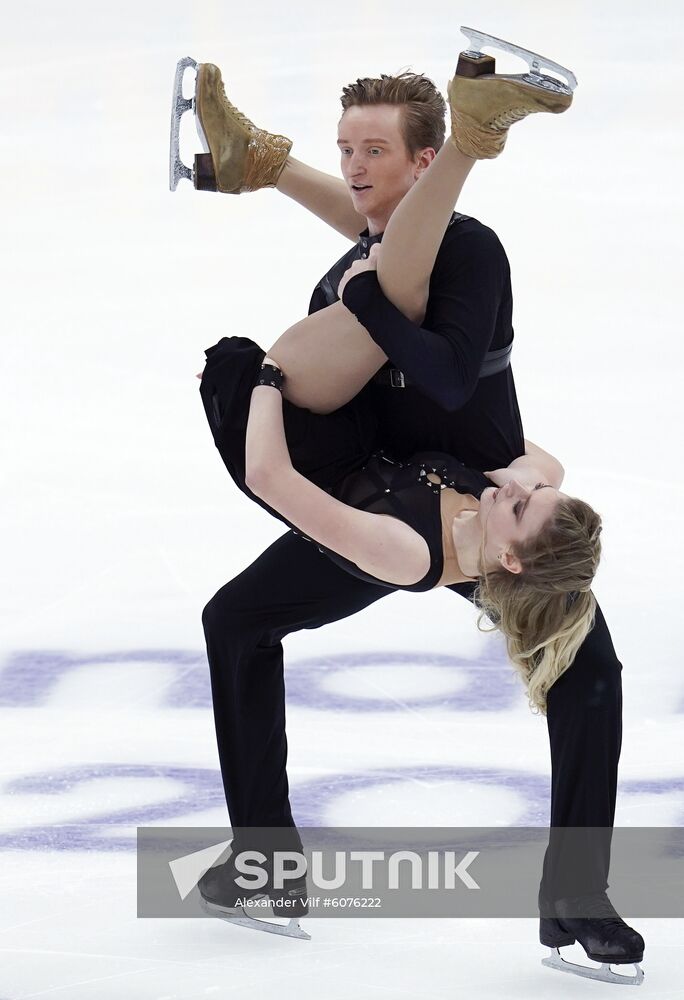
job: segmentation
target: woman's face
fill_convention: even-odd
[[[541,483],[530,489],[513,480],[502,487],[490,487],[484,490],[480,499],[479,516],[484,537],[484,556],[487,569],[492,569],[502,565],[513,572],[520,572],[520,562],[509,554],[512,544],[526,541],[536,535],[553,513],[559,500],[566,496],[547,484]],[[498,557],[503,553],[502,560]]]

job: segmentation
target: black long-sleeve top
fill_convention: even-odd
[[[376,445],[402,459],[419,450],[434,449],[455,455],[468,465],[483,470],[507,465],[524,452],[523,433],[511,367],[486,378],[477,378],[486,351],[504,347],[513,340],[510,271],[506,254],[495,233],[476,220],[454,213],[445,233],[430,280],[428,305],[422,328],[408,320],[383,294],[375,271],[362,272],[347,283],[342,300],[390,359],[386,366],[400,369],[413,384],[401,389],[369,382],[362,392],[369,395],[380,424]],[[371,237],[366,229],[359,237],[358,243],[326,273],[314,290],[309,307],[309,315],[338,300],[336,292],[339,281],[354,259],[368,255],[371,244],[382,240],[382,234]]]

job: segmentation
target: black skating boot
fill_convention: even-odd
[[[555,917],[540,917],[539,941],[553,950],[579,941],[590,960],[604,964],[601,970],[586,969],[552,954],[552,958],[544,960],[544,964],[580,975],[611,981],[641,983],[644,974],[637,964],[642,961],[645,944],[641,935],[622,920],[612,905],[604,891],[583,896],[561,898],[552,903],[540,904],[543,913],[555,912]],[[638,967],[636,977],[617,976],[610,972],[609,965],[633,964]]]
[[[302,876],[295,879],[286,879],[282,888],[274,888],[270,866],[264,866],[268,876],[268,883],[261,888],[242,888],[234,882],[238,874],[230,857],[224,864],[209,869],[201,878],[198,883],[199,892],[206,903],[225,909],[234,909],[239,899],[250,900],[266,897],[277,905],[277,909],[282,911],[284,915],[301,917],[308,913],[306,877]]]
[[[283,887],[277,888],[273,885],[272,866],[268,864],[263,865],[269,879],[262,888],[242,888],[234,881],[238,875],[231,856],[224,864],[209,869],[201,878],[198,883],[203,909],[210,915],[247,928],[307,940],[311,938],[299,925],[299,919],[308,913],[308,890],[305,876],[283,880]],[[288,918],[288,924],[284,925],[251,915],[244,909],[244,905],[259,901],[268,902],[276,916]],[[253,913],[255,907],[248,907]]]

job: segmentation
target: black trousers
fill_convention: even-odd
[[[214,712],[221,769],[231,823],[235,827],[294,826],[289,802],[282,637],[302,629],[314,629],[357,613],[392,592],[346,573],[320,553],[315,545],[289,531],[269,547],[256,561],[218,591],[204,609],[203,618],[210,667]],[[552,773],[551,827],[613,827],[618,763],[621,744],[621,668],[601,611],[570,669],[551,687],[547,701]],[[605,839],[591,841],[578,869],[576,840],[571,864],[565,855],[563,838],[552,842],[546,854],[542,887],[547,899],[604,890],[608,885],[609,841]],[[467,597],[472,589],[466,584],[448,588]]]

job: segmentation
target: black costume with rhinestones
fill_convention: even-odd
[[[356,508],[373,513],[392,515],[406,523],[426,540],[430,554],[430,568],[419,582],[409,585],[392,584],[366,573],[353,563],[328,548],[318,545],[319,550],[348,572],[364,580],[395,589],[420,592],[435,588],[443,573],[444,561],[440,497],[443,489],[453,489],[462,494],[469,494],[478,499],[484,489],[493,484],[482,473],[465,466],[452,456],[436,452],[416,453],[407,463],[394,460],[382,452],[373,454],[362,469],[348,475],[333,491],[333,495],[339,500]],[[429,477],[431,472],[441,478],[439,483],[433,482]]]

